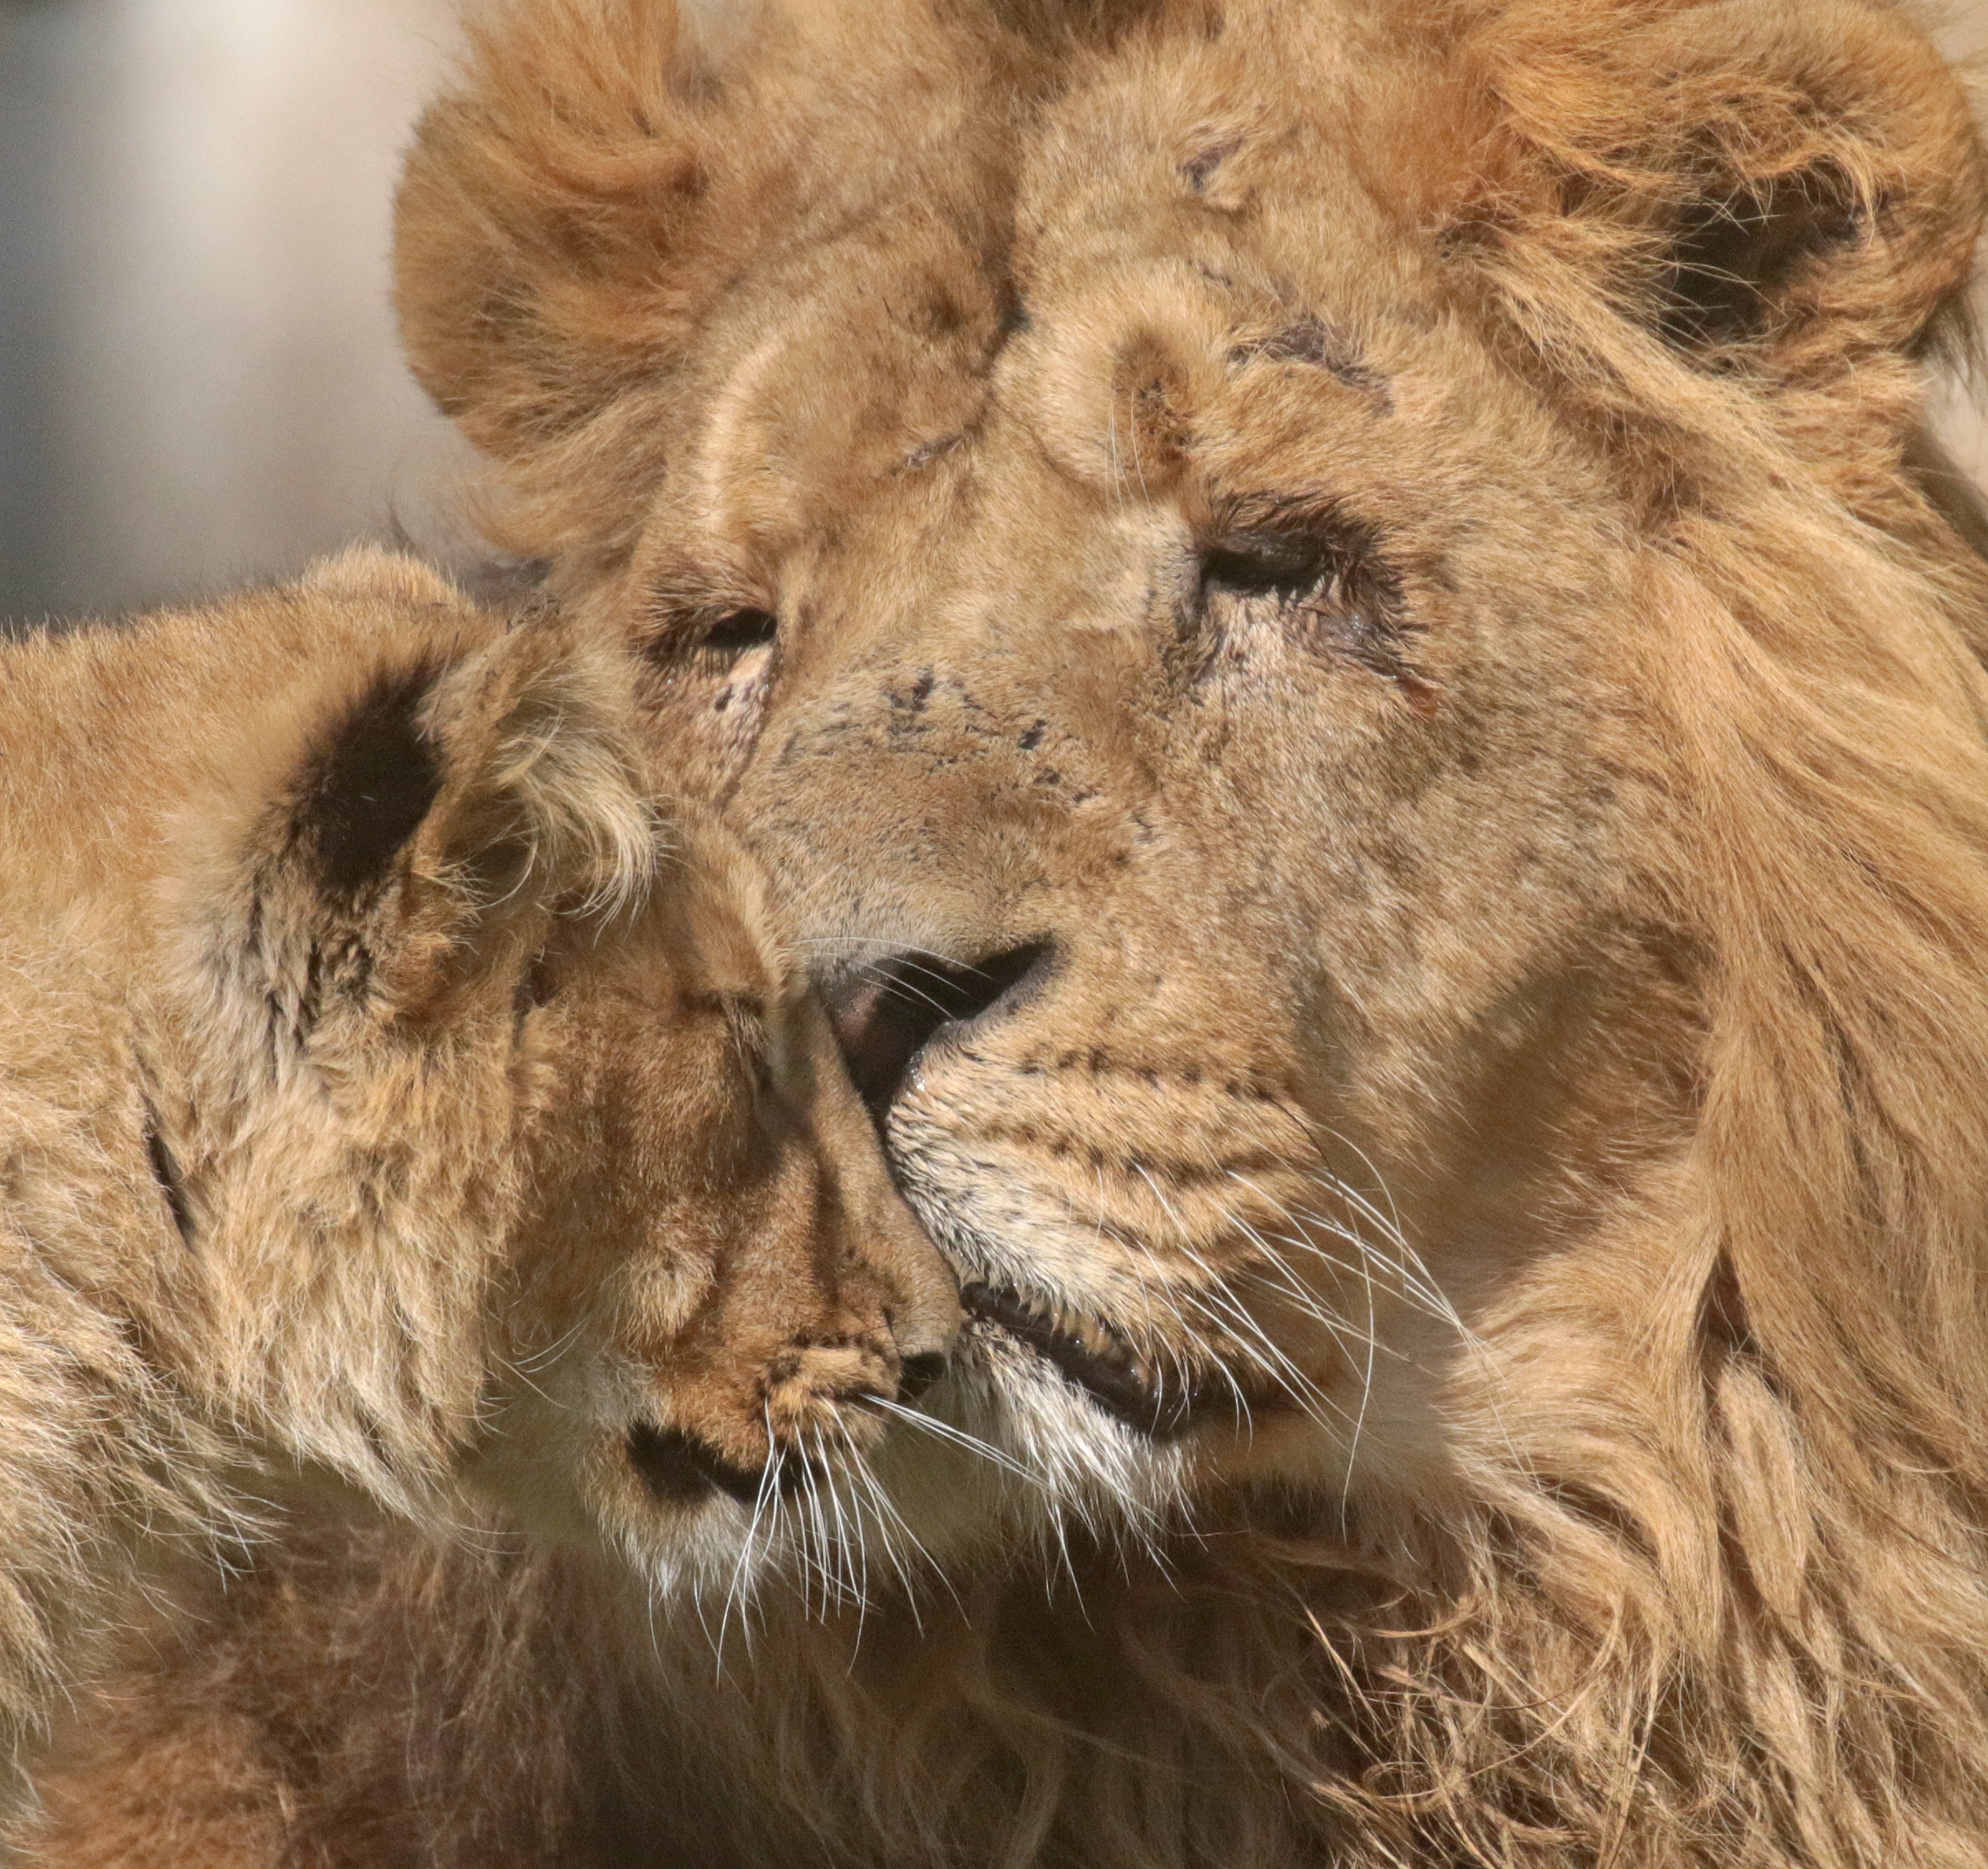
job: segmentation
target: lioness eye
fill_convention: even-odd
[[[1267,527],[1238,529],[1208,542],[1200,553],[1203,595],[1226,593],[1244,599],[1268,599],[1286,606],[1315,606],[1329,601],[1355,606],[1387,601],[1387,579],[1376,563],[1372,540],[1363,526],[1341,522],[1311,528]]]
[[[1306,597],[1344,573],[1345,554],[1320,552],[1307,541],[1271,536],[1214,544],[1204,548],[1200,560],[1204,594],[1226,592],[1245,598],[1269,597],[1288,601]]]

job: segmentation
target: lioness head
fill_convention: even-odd
[[[747,1527],[814,1475],[861,1466],[903,1388],[930,1376],[952,1331],[953,1282],[890,1186],[873,1135],[748,860],[714,828],[650,810],[655,777],[630,732],[630,669],[593,635],[543,614],[509,630],[412,566],[360,556],[286,591],[38,652],[81,677],[50,688],[51,727],[142,665],[162,671],[161,696],[133,707],[123,808],[148,803],[167,826],[154,843],[140,825],[101,942],[125,942],[146,1148],[168,1251],[147,1244],[139,1321],[177,1374],[248,1430],[405,1508],[434,1511],[461,1475],[552,1531],[595,1524],[651,1564],[737,1558]],[[57,765],[36,794],[88,852],[93,797]],[[125,914],[157,944],[133,949]]]
[[[1812,1836],[1877,1809],[1961,1811],[1981,1769],[1988,1145],[1988,696],[1978,659],[1988,587],[1917,427],[1923,383],[1981,224],[1983,165],[1959,88],[1899,12],[1862,5],[1259,2],[772,8],[742,40],[698,44],[658,0],[540,0],[490,24],[465,83],[424,124],[401,204],[401,304],[417,368],[511,488],[507,534],[571,601],[643,645],[656,730],[783,878],[903,1188],[966,1281],[969,1350],[928,1405],[1027,1474],[934,1446],[895,1472],[907,1514],[941,1556],[1024,1519],[1260,1532],[1296,1602],[1253,1680],[1312,1682],[1275,1769],[1345,1732],[1466,1826],[1403,1855],[1527,1860],[1508,1837]],[[1357,1568],[1391,1579],[1388,1612],[1364,1621],[1316,1581]],[[1214,1654],[1180,1637],[1183,1727]]]

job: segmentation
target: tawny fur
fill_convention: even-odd
[[[860,1399],[895,1396],[901,1356],[939,1350],[953,1308],[950,1278],[898,1204],[818,1015],[800,997],[753,870],[716,832],[678,823],[661,855],[626,658],[545,611],[510,629],[410,562],[359,553],[299,584],[188,613],[31,640],[0,651],[0,1725],[12,1806],[30,1747],[139,1594],[247,1555],[294,1498],[338,1488],[441,1531],[491,1496],[554,1542],[612,1543],[655,1576],[736,1562],[746,1509],[699,1480],[712,1462],[755,1476],[785,1443],[832,1428],[875,1440]]]
[[[644,643],[657,736],[774,860],[826,978],[846,993],[867,967],[1035,959],[1017,992],[880,1091],[900,1182],[971,1279],[1007,1286],[1140,1374],[1220,1398],[1170,1443],[1143,1441],[986,1315],[931,1408],[1028,1466],[1028,1484],[939,1447],[890,1479],[953,1588],[812,1626],[781,1608],[720,1673],[689,1625],[645,1654],[596,1633],[617,1586],[472,1568],[378,1547],[341,1562],[347,1717],[303,1746],[285,1737],[311,1642],[262,1610],[139,1681],[65,1780],[60,1862],[123,1862],[89,1815],[198,1809],[222,1783],[157,1768],[215,1673],[276,1684],[236,1701],[277,1860],[355,1863],[395,1811],[433,1862],[1447,1866],[1963,1869],[1988,1854],[1988,695],[1981,524],[1918,433],[1927,359],[1952,341],[1982,217],[1983,163],[1962,94],[1905,13],[1888,6],[1631,0],[1262,0],[770,7],[700,49],[659,0],[535,0],[490,25],[466,81],[425,123],[402,200],[402,309],[417,370],[495,461],[495,526],[580,611]],[[476,1855],[454,1841],[505,1784],[456,1718],[532,1760],[533,1818]],[[413,1629],[436,1659],[374,1706],[354,1685]],[[524,1618],[552,1633],[493,1655],[469,1636]]]

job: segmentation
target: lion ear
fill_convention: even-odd
[[[1982,158],[1963,90],[1937,52],[1899,12],[1831,0],[1788,7],[1754,0],[1683,7],[1645,0],[1540,0],[1506,8],[1476,27],[1464,43],[1517,151],[1515,186],[1490,217],[1519,249],[1505,276],[1571,274],[1693,364],[1820,379],[1861,355],[1915,352],[1967,283],[1984,207]]]
[[[736,104],[717,64],[742,60],[744,49],[692,33],[671,0],[538,0],[499,8],[470,27],[470,52],[459,84],[427,110],[408,158],[396,208],[396,302],[403,339],[417,378],[475,444],[533,484],[601,480],[584,490],[595,504],[644,480],[644,458],[659,445],[642,396],[665,387],[683,364],[700,310],[717,291],[764,217],[741,210],[740,194],[753,188],[752,151],[774,139],[721,134]]]

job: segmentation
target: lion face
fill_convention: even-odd
[[[656,735],[780,879],[905,1193],[966,1282],[971,1355],[927,1404],[1030,1475],[939,1485],[898,1463],[942,1543],[1041,1502],[1136,1524],[1239,1490],[1325,1500],[1344,1524],[1428,1522],[1453,1498],[1523,1495],[1550,1519],[1573,1496],[1614,1396],[1638,1393],[1640,1446],[1669,1432],[1701,1359],[1759,1345],[1801,1200],[1760,1169],[1836,1118],[1783,1109],[1789,975],[1856,970],[1840,953],[1807,961],[1817,901],[1854,900],[1884,865],[1788,775],[1836,770],[1842,642],[1904,683],[1959,770],[1969,761],[1951,594],[1979,583],[1905,461],[1924,356],[1980,225],[1981,167],[1959,96],[1928,47],[1877,12],[1725,7],[1132,6],[1118,9],[794,9],[739,46],[700,51],[648,0],[591,9],[545,2],[485,35],[466,85],[430,113],[401,199],[401,308],[417,368],[509,482],[510,537],[575,604],[641,645]]]
[[[1620,521],[1598,476],[1421,283],[1376,216],[1350,212],[1298,282],[1263,227],[1317,191],[1357,203],[1353,170],[1236,152],[1194,168],[1209,98],[1190,95],[1128,152],[1122,100],[1112,89],[1069,102],[1022,191],[1021,327],[1002,346],[972,424],[798,567],[733,813],[794,896],[850,1058],[911,1203],[959,1267],[974,1325],[961,1378],[933,1402],[1051,1480],[1051,1496],[1141,1511],[1210,1485],[1291,1480],[1333,1495],[1446,1484],[1441,1408],[1498,1295],[1595,1215],[1629,1165],[1679,1143],[1693,1026],[1673,954],[1639,911],[1661,795],[1630,564],[1607,544]],[[1094,258],[1097,220],[1165,228],[1176,254]],[[1069,189],[1109,153],[1137,178],[1072,225]],[[1210,221],[1209,191],[1249,189],[1257,212],[1239,229]]]

